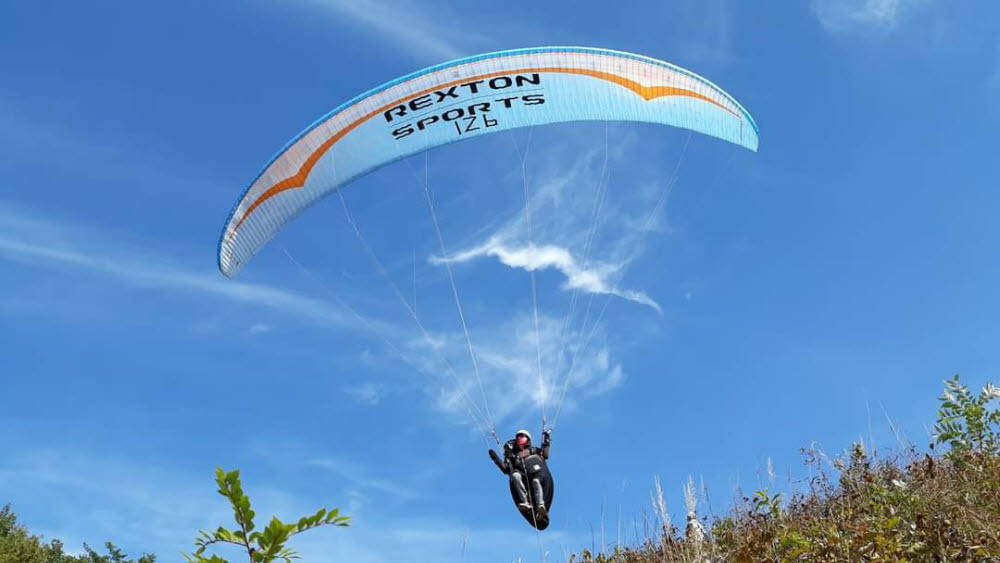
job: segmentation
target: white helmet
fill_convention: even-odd
[[[515,433],[515,437],[519,435],[525,435],[528,439],[529,443],[532,439],[532,437],[529,431],[522,429],[520,430],[519,430]]]

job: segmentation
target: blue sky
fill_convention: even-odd
[[[978,388],[1000,364],[996,312],[1000,306],[995,133],[1000,122],[1000,7],[986,1],[959,7],[936,0],[792,1],[763,5],[707,0],[652,3],[545,2],[518,8],[416,2],[311,0],[298,2],[14,3],[1,10],[0,47],[0,352],[0,502],[10,502],[30,528],[76,546],[112,539],[130,551],[153,550],[166,562],[190,547],[195,531],[229,519],[211,481],[214,466],[239,467],[260,514],[292,518],[320,506],[339,506],[357,519],[352,528],[312,532],[299,545],[307,560],[539,560],[539,547],[553,560],[595,543],[631,540],[651,513],[653,477],[660,476],[669,512],[682,515],[684,480],[704,481],[715,513],[725,509],[737,484],[756,489],[770,457],[782,488],[805,473],[797,450],[814,442],[833,454],[860,437],[894,448],[887,415],[906,440],[925,445],[941,380],[957,372]],[[533,130],[526,162],[538,238],[578,254],[603,185],[608,195],[594,230],[592,257],[613,267],[618,288],[646,296],[647,303],[583,294],[567,322],[572,295],[555,269],[538,272],[539,335],[545,372],[557,377],[567,369],[564,351],[585,341],[557,427],[551,466],[558,484],[551,528],[539,538],[522,522],[446,374],[351,230],[335,197],[296,220],[232,282],[214,267],[218,232],[235,199],[275,150],[320,115],[368,88],[428,65],[480,52],[536,45],[585,45],[632,51],[675,63],[709,78],[739,99],[762,128],[759,154],[682,131],[636,124],[568,124]],[[344,191],[348,207],[373,249],[467,386],[476,382],[417,176],[427,172],[448,251],[466,250],[519,223],[523,209],[519,157],[530,138],[523,132],[451,145],[375,172]],[[498,431],[539,426],[535,335],[528,275],[493,259],[480,258],[452,265]]]

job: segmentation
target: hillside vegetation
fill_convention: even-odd
[[[946,382],[930,451],[922,453],[912,448],[888,459],[876,459],[862,443],[855,444],[842,455],[831,459],[813,448],[803,451],[811,476],[803,489],[787,498],[764,489],[738,499],[731,513],[711,521],[690,519],[685,531],[668,525],[657,538],[648,538],[642,546],[618,547],[607,553],[593,554],[585,550],[569,560],[574,563],[591,562],[659,563],[746,562],[1000,562],[1000,410],[990,407],[1000,391],[990,384],[975,396],[956,377]]]

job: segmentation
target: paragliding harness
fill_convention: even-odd
[[[504,455],[502,471],[512,476],[509,486],[512,499],[516,505],[520,502],[519,493],[512,474],[516,471],[523,476],[527,497],[533,508],[537,510],[540,505],[544,505],[550,511],[554,495],[554,482],[543,455],[543,449],[533,446],[529,446],[528,455],[521,457],[520,449],[515,440],[509,440],[503,445]],[[533,513],[522,514],[528,523],[540,530],[546,529],[549,523],[548,519],[538,520]],[[541,499],[532,483],[537,479],[541,487]],[[549,445],[546,440],[543,445]]]

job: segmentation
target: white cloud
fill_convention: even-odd
[[[612,295],[653,308],[656,312],[661,312],[661,307],[647,295],[641,291],[623,290],[612,286],[609,280],[614,275],[620,273],[623,266],[592,262],[585,268],[581,266],[576,258],[566,249],[554,245],[536,246],[531,244],[520,247],[510,247],[497,240],[491,240],[481,246],[465,250],[447,257],[431,257],[431,263],[438,264],[447,262],[456,263],[466,262],[484,256],[496,257],[500,262],[514,268],[519,268],[529,271],[553,268],[566,275],[566,280],[562,287],[567,290],[581,290],[587,293]]]
[[[474,54],[480,50],[495,43],[487,36],[470,30],[475,28],[450,15],[442,8],[431,8],[425,3],[402,0],[310,0],[311,3],[349,20],[379,36],[384,40],[395,45],[399,50],[419,60],[453,59]]]
[[[530,182],[530,229],[524,211],[519,211],[479,242],[444,256],[431,257],[431,264],[468,262],[483,256],[494,257],[507,266],[530,271],[552,268],[566,276],[562,289],[577,292],[612,295],[648,306],[659,312],[660,305],[644,291],[620,289],[617,285],[633,261],[641,255],[644,239],[657,225],[659,206],[656,202],[664,190],[662,185],[630,186],[631,199],[606,197],[610,190],[619,189],[612,177],[614,167],[626,158],[635,139],[629,135],[612,145],[576,152],[570,157],[558,156],[549,160]],[[669,187],[672,178],[663,181]]]
[[[813,12],[819,20],[822,26],[829,30],[837,32],[871,30],[887,30],[895,28],[898,24],[902,13],[909,7],[916,4],[922,3],[927,0],[813,0],[811,6]]]

